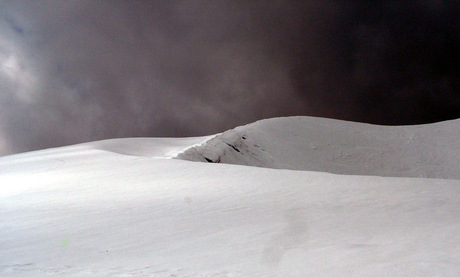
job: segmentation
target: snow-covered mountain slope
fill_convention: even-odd
[[[459,276],[460,272],[460,180],[335,175],[330,173],[286,170],[237,165],[193,162],[170,158],[197,145],[212,141],[212,137],[169,139],[117,139],[27,153],[0,158],[0,276],[214,276]],[[265,152],[273,150],[265,145]]]
[[[410,126],[381,126],[327,119],[307,117],[289,117],[264,120],[227,131],[207,141],[201,145],[193,147],[179,154],[177,158],[196,161],[236,164],[285,169],[320,171],[342,174],[389,176],[400,177],[419,177],[460,179],[460,119],[433,124]]]

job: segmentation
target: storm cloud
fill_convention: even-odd
[[[108,138],[142,136],[191,136],[211,134],[263,118],[293,115],[311,115],[382,124],[414,124],[460,117],[459,66],[459,7],[456,1],[407,1],[403,4],[395,1],[174,1],[12,1],[0,1],[0,155]]]

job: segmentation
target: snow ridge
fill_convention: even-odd
[[[185,160],[215,163],[222,163],[283,169],[317,171],[341,174],[389,176],[394,177],[419,177],[453,179],[460,179],[460,119],[432,124],[408,126],[383,126],[311,117],[286,117],[262,120],[230,130],[215,136],[178,154],[175,158]]]

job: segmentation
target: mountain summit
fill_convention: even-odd
[[[289,117],[263,120],[227,131],[213,137],[201,144],[190,148],[175,157],[180,159],[205,162],[234,164],[284,169],[319,171],[342,174],[391,176],[396,177],[418,177],[460,179],[460,148],[458,144],[460,136],[460,120],[455,120],[432,124],[411,126],[382,126],[311,117]]]

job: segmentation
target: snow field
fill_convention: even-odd
[[[290,147],[298,147],[300,142],[327,153],[335,152],[325,147],[328,137],[317,130],[313,133],[304,131],[305,120],[311,121],[310,129],[329,124],[329,120],[306,118],[289,118],[289,124],[278,119],[237,128],[237,132],[207,137],[183,139],[117,139],[27,153],[0,158],[0,276],[7,276],[244,276],[459,276],[460,269],[460,180],[450,178],[455,160],[442,160],[444,168],[431,167],[434,175],[442,173],[445,179],[340,175],[323,172],[284,169],[292,162],[298,161],[302,155],[290,157],[296,152],[307,151],[300,148],[295,151]],[[426,151],[431,155],[448,155],[439,149],[448,149],[454,121],[434,125],[445,139],[425,138],[436,141],[438,145]],[[341,129],[342,122],[333,122],[329,129],[338,128],[334,141],[347,130],[370,134],[380,142],[389,138],[367,130],[368,126],[351,123]],[[222,163],[194,162],[170,158],[189,152],[220,155]],[[263,162],[278,169],[224,163],[227,157],[237,163]],[[422,131],[406,130],[397,135],[407,141],[407,133],[422,132],[434,126],[411,126]],[[391,173],[388,161],[370,160],[374,163],[384,165],[377,171]],[[417,165],[410,164],[411,168],[399,174],[419,173]],[[350,170],[351,165],[334,165],[330,168]],[[321,140],[298,139],[307,133]],[[237,156],[246,151],[254,153],[252,157]],[[247,136],[244,143],[237,143],[242,134]],[[317,162],[327,167],[328,158]],[[458,151],[454,140],[450,152]],[[284,135],[287,127],[293,136]],[[218,150],[228,151],[224,158]],[[360,149],[354,145],[346,151]],[[433,166],[425,161],[418,165]],[[375,154],[374,143],[369,151]],[[200,152],[203,146],[210,152]],[[232,144],[237,150],[223,143]],[[307,160],[302,166],[311,165]]]

